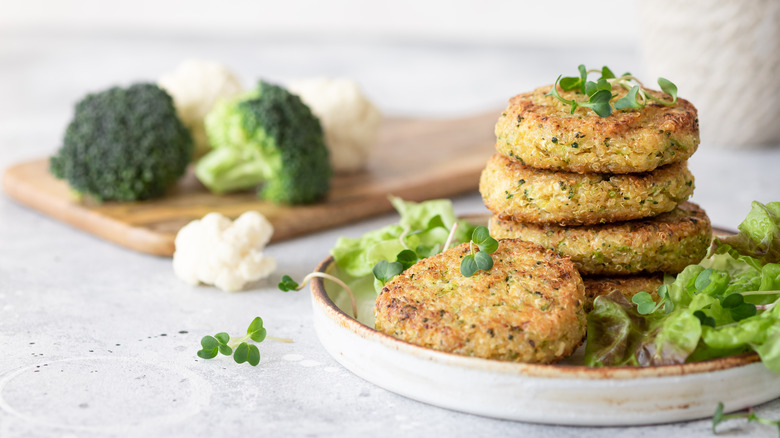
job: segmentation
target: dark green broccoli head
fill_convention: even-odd
[[[149,199],[160,196],[183,175],[192,155],[193,143],[189,132],[178,118],[171,97],[154,84],[141,83],[125,88],[116,87],[97,93],[88,95],[76,104],[74,116],[66,130],[62,146],[50,162],[50,169],[55,176],[66,180],[74,190],[88,194],[98,200],[132,201]]]
[[[235,100],[222,102],[206,117],[206,129],[214,150],[202,158],[196,165],[196,176],[211,190],[218,193],[249,188],[260,185],[259,194],[262,198],[277,203],[301,204],[317,201],[327,193],[332,172],[321,126],[318,120],[300,98],[281,87],[261,81],[257,89]]]

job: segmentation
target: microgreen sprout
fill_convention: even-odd
[[[403,265],[400,261],[390,262],[386,260],[380,260],[374,267],[372,271],[374,276],[384,285],[389,281],[396,276],[400,274],[405,270]]]
[[[653,94],[647,92],[641,81],[629,73],[616,77],[610,69],[605,66],[600,69],[587,70],[583,64],[578,66],[579,77],[567,77],[559,76],[548,94],[554,97],[563,103],[571,106],[570,113],[574,113],[579,106],[589,108],[602,117],[606,117],[612,114],[613,108],[611,100],[618,95],[612,94],[613,84],[628,90],[627,94],[614,103],[614,109],[618,110],[631,109],[641,109],[651,101],[668,106],[673,105],[677,100],[677,86],[665,78],[658,78],[658,84],[662,91],[671,96],[671,101],[658,98]],[[588,101],[579,101],[575,99],[565,99],[558,93],[558,86],[564,91],[575,91],[588,97]],[[600,78],[595,81],[589,81],[587,76],[591,73],[601,73]]]
[[[764,291],[753,291],[739,292],[739,294],[743,296],[758,295],[780,295],[780,290],[766,290]],[[780,299],[774,302],[769,304],[765,304],[755,305],[757,311],[768,311],[775,307],[780,300]]]
[[[232,355],[235,361],[240,364],[246,362],[253,366],[259,365],[260,357],[260,352],[256,345],[247,343],[247,340],[251,340],[257,343],[264,341],[267,336],[267,332],[260,317],[255,317],[246,330],[246,335],[239,337],[231,337],[227,332],[220,332],[213,336],[204,336],[201,340],[202,349],[197,352],[198,356],[204,359],[211,359],[220,354],[228,356]]]
[[[398,253],[395,261],[381,260],[373,267],[372,271],[375,278],[380,281],[383,286],[388,282],[401,273],[421,260],[439,253],[439,245],[430,248],[426,247],[419,247],[414,250],[409,249],[405,249]],[[425,230],[429,230],[439,227],[447,229],[441,218],[438,214],[429,221]],[[441,249],[442,252],[449,248],[458,227],[458,222],[455,222],[451,228],[447,239],[444,245]]]
[[[760,417],[756,415],[752,408],[748,408],[746,412],[742,412],[731,414],[724,414],[724,406],[722,402],[719,402],[712,419],[712,430],[713,434],[717,434],[716,427],[721,423],[727,420],[734,419],[747,419],[748,422],[756,422],[761,424],[774,426],[777,427],[779,435],[780,437],[780,420],[772,420]]]
[[[632,302],[637,305],[637,312],[642,315],[648,315],[656,312],[659,308],[663,307],[665,313],[669,313],[674,309],[674,305],[669,296],[668,286],[664,284],[658,288],[657,293],[659,300],[656,304],[650,293],[643,291],[636,294],[632,297]]]
[[[461,263],[461,274],[466,277],[470,277],[480,270],[487,271],[493,267],[493,260],[491,254],[495,252],[498,248],[498,242],[490,236],[487,227],[483,226],[479,226],[474,229],[470,243],[470,254],[464,257]],[[474,250],[475,243],[479,249],[475,254]]]
[[[304,277],[300,284],[296,282],[288,275],[284,275],[278,285],[278,289],[284,292],[301,290],[306,284],[309,281],[313,278],[321,278],[330,280],[336,283],[346,291],[350,297],[353,315],[356,320],[358,316],[356,299],[350,287],[340,279],[330,274],[319,272],[313,272]]]
[[[755,304],[745,302],[742,294],[738,293],[732,293],[722,298],[721,305],[724,309],[728,309],[733,319],[737,321],[756,315],[757,311],[757,308]]]

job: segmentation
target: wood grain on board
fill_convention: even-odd
[[[275,227],[272,241],[279,241],[353,222],[390,211],[392,207],[387,198],[389,194],[416,201],[452,196],[476,190],[481,170],[494,150],[494,125],[499,112],[492,112],[468,118],[445,120],[401,119],[387,119],[381,129],[379,142],[366,170],[360,173],[334,176],[329,194],[322,202],[301,206],[277,205],[259,200],[253,191],[224,195],[215,195],[209,192],[189,172],[165,197],[149,201],[128,203],[98,203],[86,198],[80,200],[74,196],[65,182],[54,178],[48,171],[48,158],[17,164],[4,171],[2,182],[6,193],[19,202],[101,238],[140,252],[169,257],[174,253],[174,238],[179,229],[190,221],[215,211],[234,218],[246,211],[255,210],[266,216]]]

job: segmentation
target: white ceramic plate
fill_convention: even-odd
[[[765,368],[755,353],[699,363],[639,368],[633,367],[592,368],[574,364],[582,358],[573,357],[567,364],[546,365],[515,363],[462,356],[428,349],[391,337],[373,329],[373,308],[375,296],[357,296],[359,321],[351,317],[351,307],[345,292],[331,282],[324,283],[318,278],[311,283],[315,331],[326,350],[342,365],[360,377],[388,390],[425,403],[468,413],[504,419],[553,424],[603,426],[652,424],[711,417],[719,400],[724,403],[726,411],[738,410],[780,397],[780,376]],[[316,271],[332,273],[338,269],[331,256],[320,264]]]

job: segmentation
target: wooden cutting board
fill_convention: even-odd
[[[281,206],[259,200],[253,191],[226,195],[212,195],[189,173],[163,198],[144,202],[99,204],[89,199],[77,199],[64,181],[56,179],[48,172],[48,157],[11,166],[3,175],[2,184],[6,193],[19,202],[104,239],[137,251],[162,256],[171,256],[174,251],[174,238],[179,229],[189,222],[215,210],[233,219],[248,210],[256,210],[266,216],[276,228],[271,241],[280,241],[356,221],[390,211],[392,207],[387,198],[389,194],[416,201],[452,196],[477,190],[479,174],[494,150],[493,126],[499,115],[498,111],[467,118],[448,120],[386,119],[381,129],[379,142],[366,171],[354,174],[334,176],[328,197],[320,203],[302,206]]]

